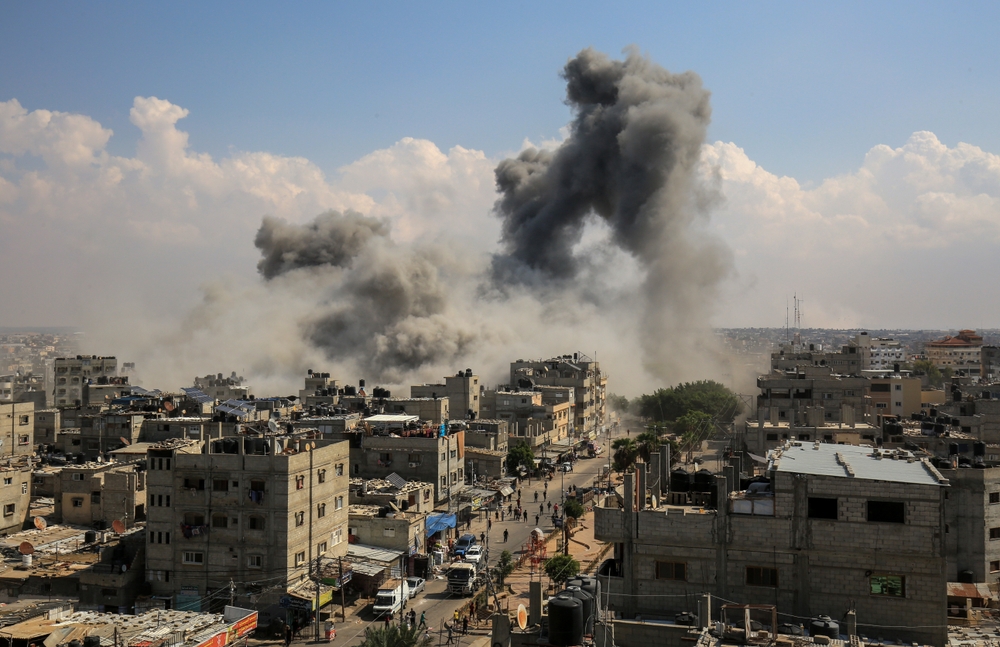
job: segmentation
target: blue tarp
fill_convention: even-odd
[[[441,513],[439,514],[433,514],[428,516],[426,524],[427,534],[429,536],[439,531],[449,528],[454,528],[456,525],[456,514]]]

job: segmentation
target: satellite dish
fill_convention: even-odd
[[[121,520],[115,519],[112,523],[112,529],[118,534],[123,534],[126,529],[125,524]]]
[[[34,546],[30,542],[24,541],[19,546],[19,552],[23,555],[32,555],[35,551]]]
[[[527,610],[523,604],[519,604],[517,610],[517,622],[519,629],[524,630],[527,626]]]
[[[314,449],[313,450],[316,448],[316,444],[315,442],[311,442],[310,445],[310,449]]]
[[[271,432],[278,433],[279,429],[278,425],[272,420],[268,420],[268,428],[269,428]]]
[[[657,504],[657,499],[656,495],[651,495],[651,506],[654,510],[658,507]]]
[[[47,526],[47,523],[43,517],[37,516],[32,520],[36,529],[41,530],[45,530]]]
[[[130,445],[130,441],[124,437],[120,437],[121,442],[125,445],[128,446]]]
[[[175,408],[175,406],[172,401],[168,400],[165,400],[163,404],[164,408],[167,412],[172,412]]]

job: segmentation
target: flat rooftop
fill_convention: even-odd
[[[911,452],[903,450],[883,450],[864,445],[860,446],[790,441],[768,453],[768,470],[792,473],[906,483],[921,485],[948,486],[948,481],[925,459],[916,458]]]

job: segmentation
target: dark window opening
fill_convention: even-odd
[[[899,523],[905,523],[905,505],[903,502],[885,501],[877,501],[869,500],[867,503],[867,521],[872,522]]]
[[[656,578],[661,579],[686,581],[686,563],[664,562],[656,561]]]
[[[778,574],[777,569],[762,567],[756,567],[748,566],[746,569],[746,584],[752,586],[759,586],[778,587]]]
[[[812,519],[825,519],[838,520],[838,498],[820,498],[810,497],[808,500],[808,517]]]

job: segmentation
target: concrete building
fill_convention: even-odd
[[[868,377],[853,377],[836,374],[827,366],[799,366],[780,372],[776,371],[758,378],[757,383],[760,393],[757,398],[758,416],[763,411],[764,418],[796,425],[817,426],[821,423],[838,423],[867,422],[871,420],[871,405]]]
[[[24,456],[30,456],[35,450],[34,430],[35,420],[35,406],[32,402],[16,403],[0,404],[0,459],[5,458]]]
[[[723,494],[716,505],[696,506],[649,505],[646,470],[626,475],[623,510],[613,496],[595,510],[595,538],[615,543],[614,556],[600,567],[599,578],[609,586],[608,604],[620,618],[664,618],[688,610],[691,596],[705,593],[737,603],[773,603],[779,612],[806,619],[822,614],[841,619],[850,608],[855,608],[859,632],[943,647],[947,643],[945,535],[945,494],[949,481],[929,463],[906,452],[817,443],[790,443],[769,455],[765,473],[770,481],[746,492],[731,492],[736,469],[726,468],[727,476],[716,476],[710,487]],[[655,494],[660,501],[671,499],[661,486],[670,482],[661,466]],[[658,465],[670,464],[661,454]]]
[[[396,511],[377,505],[351,505],[349,511],[349,542],[400,551],[408,555],[426,552],[426,520],[427,514],[413,511]]]
[[[348,443],[272,436],[217,439],[209,442],[182,440],[167,441],[148,449],[147,574],[154,595],[167,598],[173,608],[202,609],[204,598],[236,582],[236,594],[260,595],[261,605],[276,604],[284,591],[267,583],[299,581],[318,557],[328,560],[346,555],[348,502]]]
[[[974,330],[960,330],[956,336],[947,336],[942,339],[924,343],[924,348],[928,361],[932,362],[939,370],[950,369],[955,376],[978,378],[981,374],[981,355],[983,340]]]
[[[496,419],[479,419],[463,423],[466,431],[466,443],[467,447],[507,452],[509,448],[509,441],[508,424],[506,420]]]
[[[907,354],[905,349],[899,341],[889,338],[872,337],[866,332],[860,332],[849,345],[857,348],[862,360],[862,370],[892,370],[895,365],[904,364],[907,360]]]
[[[224,377],[222,373],[194,378],[194,386],[210,397],[220,401],[233,400],[248,400],[253,392],[250,385],[246,383],[246,378],[239,376],[233,371],[229,377]]]
[[[110,528],[114,520],[122,521],[127,529],[146,519],[146,472],[138,470],[135,464],[93,463],[66,466],[59,472],[53,496],[55,501],[54,514],[58,522],[94,527],[100,529]]]
[[[102,377],[117,376],[118,360],[112,356],[78,355],[74,357],[56,358],[53,363],[54,383],[54,397],[53,404],[58,407],[78,407],[84,405],[84,385],[90,380]]]
[[[339,401],[338,384],[337,380],[331,378],[329,373],[313,372],[310,368],[305,378],[304,388],[299,391],[299,398],[303,408],[322,406],[336,406]]]
[[[576,353],[544,360],[518,360],[510,364],[510,384],[519,388],[530,388],[536,386],[550,386],[573,387],[576,399],[573,409],[574,418],[570,422],[570,433],[594,438],[605,423],[607,375],[601,371],[599,362],[582,353]]]
[[[349,503],[353,505],[373,505],[382,507],[392,505],[401,511],[424,512],[433,512],[435,503],[434,498],[434,485],[428,482],[418,481],[407,481],[401,488],[383,479],[373,479],[351,478],[350,483],[350,490]]]
[[[415,416],[421,420],[428,421],[434,424],[439,425],[450,418],[449,397],[412,397],[410,398],[388,398],[379,401],[377,408],[381,414],[398,414]]]
[[[980,582],[994,584],[1000,580],[1000,467],[991,466],[986,469],[941,469],[941,474],[948,478],[951,485],[945,505],[945,550],[948,582]]]
[[[435,485],[435,501],[442,501],[448,498],[451,489],[463,485],[465,478],[465,431],[459,431],[440,438],[434,428],[429,428],[429,435],[423,432],[409,436],[366,435],[361,438],[360,447],[351,449],[352,476],[364,478],[382,478],[393,472],[406,480],[431,482]]]
[[[908,417],[915,413],[920,413],[922,408],[921,382],[919,378],[905,376],[898,373],[892,373],[892,367],[883,377],[872,377],[869,388],[872,406],[872,410],[875,415],[888,415]]]
[[[34,435],[33,444],[37,447],[44,445],[48,446],[52,446],[56,443],[57,433],[60,428],[60,409],[35,409],[34,411]]]
[[[981,381],[991,384],[1000,381],[1000,347],[996,346],[983,346],[981,349]]]
[[[444,397],[448,398],[452,416],[459,420],[475,419],[480,417],[480,393],[481,387],[478,375],[474,375],[470,368],[463,371],[458,371],[456,375],[445,377],[445,384],[431,384],[415,385],[410,387],[410,398],[425,398]]]
[[[138,412],[122,412],[111,410],[98,414],[79,416],[81,450],[87,460],[95,460],[111,451],[141,441],[144,423],[156,424],[151,418],[157,414]]]
[[[482,393],[482,411],[484,418],[504,420],[508,423],[509,437],[522,439],[533,447],[541,447],[568,438],[572,433],[574,405],[568,401],[556,402],[544,404],[545,393],[539,390],[519,390],[512,388],[502,387],[495,390],[486,389]]]
[[[31,496],[30,485],[32,478],[32,463],[26,458],[12,459],[9,465],[0,466],[0,477],[3,481],[0,485],[0,510],[3,514],[0,518],[0,536],[4,536],[18,532],[22,529],[29,513]]]
[[[466,447],[466,473],[470,480],[480,480],[486,478],[497,479],[507,475],[506,460],[508,452],[475,447]]]
[[[883,434],[880,427],[864,423],[857,423],[850,425],[841,423],[831,424],[816,420],[820,424],[815,425],[803,424],[799,425],[775,420],[766,420],[762,418],[756,421],[745,420],[742,449],[763,456],[769,451],[777,448],[789,441],[810,442],[818,441],[823,443],[857,445],[864,444],[874,445]]]

